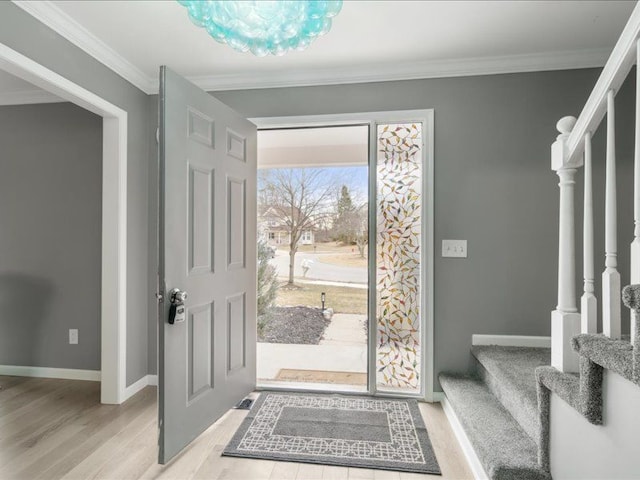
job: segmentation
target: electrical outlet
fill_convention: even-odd
[[[78,329],[69,329],[69,344],[78,344]]]
[[[442,257],[465,258],[467,257],[467,240],[442,240]]]

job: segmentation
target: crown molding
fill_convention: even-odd
[[[129,82],[146,93],[157,93],[153,91],[154,86],[152,79],[72,18],[49,0],[36,1],[20,0],[13,0],[13,3],[90,55]]]
[[[333,68],[265,73],[253,72],[238,74],[191,76],[186,78],[206,91],[255,89],[365,83],[420,79],[486,75],[601,67],[605,64],[610,53],[608,48],[595,50],[567,51],[519,55],[468,58],[414,62],[398,64],[385,63],[380,65],[352,66],[348,68]],[[150,94],[158,92],[158,79],[147,75],[94,35],[49,0],[36,1],[12,0],[15,4],[143,91]]]
[[[263,74],[252,73],[235,75],[190,76],[186,78],[206,91],[213,91],[291,87],[382,82],[391,81],[487,75],[602,67],[606,62],[611,50],[605,49],[580,51],[562,51],[549,53],[428,61],[399,64],[387,64],[359,67],[355,66],[348,69],[323,69]],[[154,81],[154,91],[159,87]]]
[[[24,91],[0,92],[0,106],[35,104],[52,103],[61,103],[67,101],[55,95],[43,90],[22,90]]]

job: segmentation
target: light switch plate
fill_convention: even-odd
[[[463,258],[467,258],[467,240],[451,240],[447,239],[442,241],[442,257]]]
[[[78,344],[78,329],[69,329],[69,344]]]

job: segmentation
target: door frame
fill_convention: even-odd
[[[374,172],[377,151],[375,125],[379,123],[407,122],[416,121],[422,122],[424,126],[423,138],[425,143],[425,167],[422,190],[426,192],[427,206],[423,209],[422,236],[425,240],[425,255],[421,261],[427,268],[423,269],[422,284],[423,314],[422,343],[423,347],[421,367],[424,380],[419,394],[410,394],[378,392],[376,388],[376,370],[370,366],[375,365],[376,336],[368,335],[368,390],[371,395],[418,398],[428,402],[439,401],[439,397],[434,394],[434,373],[435,369],[434,340],[434,214],[434,108],[414,110],[384,111],[340,114],[333,114],[248,118],[260,129],[275,129],[361,125],[366,124],[370,126],[369,137],[369,172]],[[369,234],[368,251],[369,259],[374,259],[376,240],[376,229],[370,227],[376,224],[376,208],[369,208]],[[376,312],[375,296],[369,294],[369,332],[375,332]],[[375,176],[369,175],[369,199],[375,198],[376,191]],[[374,268],[369,268],[369,293],[376,284],[376,272]]]
[[[101,385],[101,404],[120,404],[135,392],[126,390],[126,373],[127,281],[127,112],[97,95],[5,45],[0,42],[0,68],[49,92],[81,107],[103,118],[102,220],[101,305],[101,369],[99,373]]]

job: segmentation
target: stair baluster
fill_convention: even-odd
[[[631,284],[640,284],[640,76],[637,69],[640,65],[640,39],[636,43],[636,110],[635,114],[636,120],[634,163],[634,239],[631,245],[631,266],[630,270],[631,278]],[[637,310],[631,310],[631,325],[630,329],[631,337],[631,342],[635,347],[636,337],[635,339],[636,325],[640,320]]]
[[[607,95],[607,132],[606,165],[605,208],[605,270],[602,275],[603,333],[613,339],[619,339],[621,335],[621,282],[620,275],[617,269],[617,209],[615,135],[615,92],[611,88]]]
[[[592,163],[591,135],[588,131],[585,136],[584,155],[584,208],[583,231],[583,262],[584,292],[581,299],[581,333],[588,333],[592,334],[597,333],[597,300],[595,295],[594,276],[594,237],[593,214]]]

